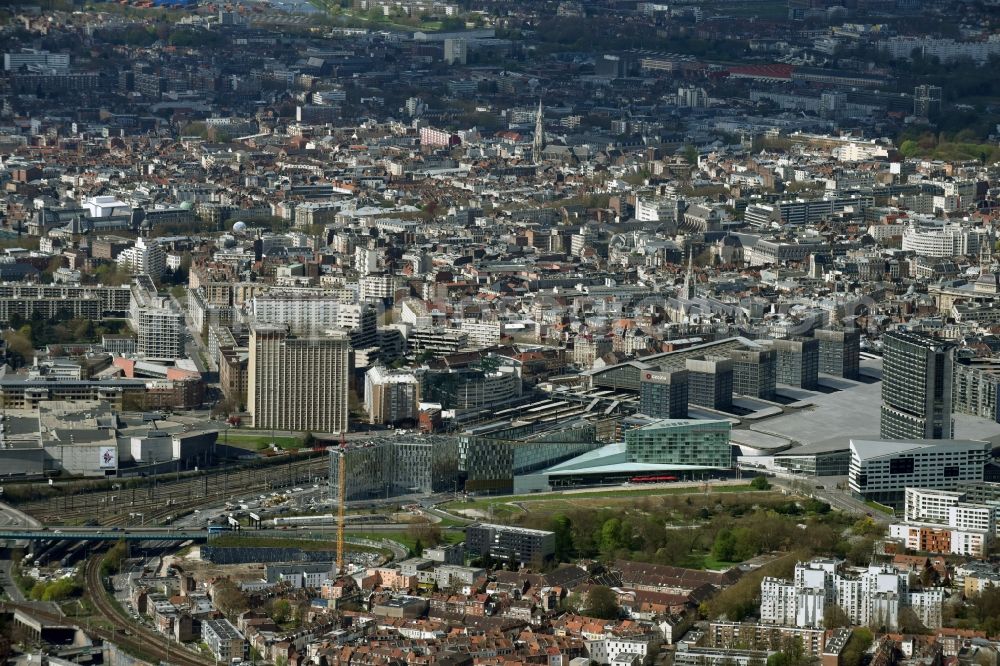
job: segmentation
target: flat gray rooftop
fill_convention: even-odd
[[[833,438],[877,439],[880,428],[881,382],[853,382],[838,379],[838,383],[851,384],[851,388],[830,393],[807,392],[796,388],[796,398],[800,393],[809,395],[796,404],[803,408],[772,418],[762,419],[746,426],[751,430],[782,438],[803,445],[810,445],[829,441]],[[986,440],[1000,444],[1000,424],[986,419],[956,413],[954,439]],[[881,359],[873,361],[867,360],[862,362],[862,372],[872,375],[881,374]]]

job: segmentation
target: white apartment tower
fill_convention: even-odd
[[[841,570],[841,561],[826,559],[816,559],[809,562],[796,564],[793,581],[766,577],[761,584],[760,616],[763,623],[803,627],[823,627],[825,608],[831,603],[841,607],[855,625],[874,625],[891,631],[898,628],[900,611],[906,607],[912,610],[927,628],[940,628],[942,620],[943,591],[937,588],[915,591],[909,589],[908,575],[887,566],[873,565],[855,575],[849,575]]]
[[[166,271],[167,257],[166,253],[155,240],[150,240],[140,237],[134,246],[121,252],[116,259],[117,265],[132,274],[146,274],[155,279],[161,278]]]
[[[173,361],[184,356],[183,335],[185,328],[184,315],[176,309],[168,298],[158,296],[154,283],[148,275],[138,275],[130,288],[131,292],[129,315],[129,325],[137,333],[136,352],[145,359]]]
[[[379,365],[368,370],[365,377],[365,406],[371,424],[381,424],[394,423],[406,420],[414,420],[418,419],[419,381],[412,373],[403,371],[391,371]]]

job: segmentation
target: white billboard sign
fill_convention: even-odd
[[[116,469],[117,467],[118,458],[117,447],[109,446],[104,446],[99,448],[99,465],[100,469]]]

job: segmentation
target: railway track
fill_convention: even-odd
[[[100,575],[101,556],[95,556],[88,561],[86,571],[87,587],[91,594],[91,598],[95,608],[101,616],[114,625],[111,630],[100,627],[86,627],[87,633],[118,645],[134,654],[153,657],[165,663],[182,666],[210,666],[216,663],[212,659],[191,653],[185,648],[177,647],[171,648],[164,637],[148,629],[130,623],[109,600],[106,589]],[[70,619],[58,614],[36,608],[30,605],[11,602],[3,602],[0,607],[11,610],[20,610],[26,614],[56,625],[74,624]]]
[[[172,515],[177,515],[206,504],[273,489],[307,483],[318,478],[324,479],[330,465],[324,456],[274,466],[223,471],[194,478],[158,481],[155,485],[141,488],[127,488],[51,498],[21,503],[18,508],[45,523],[67,523],[90,520],[105,526],[123,526],[130,522],[129,514],[142,514],[145,523],[156,523]]]
[[[168,639],[145,627],[132,623],[110,599],[101,574],[101,556],[96,556],[87,561],[85,579],[95,610],[117,628],[121,628],[123,632],[102,630],[107,636],[99,634],[103,638],[145,654],[150,654],[167,663],[185,666],[206,666],[215,662],[211,659],[190,653],[186,648],[178,646],[172,650]],[[127,628],[131,635],[124,633]]]

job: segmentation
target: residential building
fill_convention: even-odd
[[[466,526],[466,549],[473,555],[482,557],[487,556],[491,558],[524,565],[528,564],[539,565],[555,555],[555,532],[510,526],[481,523]]]
[[[343,302],[343,298],[335,292],[308,288],[306,289],[283,289],[255,295],[251,302],[250,312],[254,322],[261,324],[287,325],[291,333],[297,335],[319,334],[329,329],[352,329],[359,326],[363,309],[361,305]]]
[[[253,428],[328,433],[345,433],[348,428],[349,339],[343,332],[335,331],[311,337],[292,337],[286,326],[257,325],[253,328],[250,335],[248,370],[248,406]]]
[[[46,71],[54,71],[64,73],[69,72],[70,62],[70,53],[53,53],[43,50],[24,48],[17,52],[8,52],[4,54],[4,70],[8,72],[17,72],[24,68],[29,70]]]
[[[130,288],[131,299],[129,311],[129,325],[137,333],[136,352],[141,356],[150,360],[173,361],[184,356],[183,336],[185,329],[184,315],[168,297],[160,297],[150,276],[145,273],[136,277]]]
[[[952,405],[954,413],[968,414],[1000,423],[1000,365],[991,359],[971,359],[963,355],[955,358],[953,378],[953,396]],[[997,310],[993,306],[990,310]]]
[[[959,223],[939,222],[931,220],[923,224],[915,220],[903,230],[901,249],[920,256],[946,258],[968,255],[979,255],[982,243],[989,243],[989,231],[982,228],[973,228]]]
[[[831,603],[840,606],[854,625],[874,625],[890,631],[898,630],[900,611],[906,608],[912,609],[922,623],[929,628],[940,628],[942,620],[943,591],[939,588],[918,591],[910,589],[908,575],[886,566],[873,564],[856,577],[843,570],[841,561],[826,559],[816,559],[796,565],[793,580],[765,577],[761,583],[760,615],[762,623],[803,627],[823,628],[826,610]]]
[[[230,348],[220,350],[218,360],[220,389],[227,399],[235,409],[243,409],[247,403],[249,353],[246,348],[237,349]]]
[[[890,537],[901,540],[908,549],[926,552],[964,555],[974,557],[984,557],[997,533],[997,517],[1000,512],[1000,502],[974,503],[966,501],[966,493],[959,491],[949,491],[918,488],[907,488],[905,492],[904,511],[904,522],[890,525]]]
[[[228,664],[249,659],[249,645],[242,633],[226,618],[205,620],[202,624],[202,638],[217,661]]]
[[[913,99],[913,115],[922,118],[936,118],[940,114],[942,106],[942,88],[938,86],[923,84],[915,87]]]
[[[765,623],[712,621],[707,634],[709,645],[715,648],[732,649],[742,645],[754,650],[780,651],[788,640],[800,640],[805,654],[819,658],[827,646],[826,631],[820,627],[777,626]]]
[[[951,526],[923,525],[911,523],[894,523],[889,526],[889,538],[897,540],[906,548],[914,551],[938,554],[952,554],[978,558],[983,558],[987,556],[990,544],[995,540],[995,533],[980,530],[955,528]]]
[[[420,130],[420,141],[422,146],[439,147],[450,147],[461,143],[461,139],[456,135],[449,132],[429,127],[422,127]]]
[[[679,88],[677,94],[677,106],[687,108],[705,108],[708,104],[708,97],[704,88],[690,86]]]
[[[134,275],[145,274],[156,280],[160,279],[166,271],[167,257],[166,253],[156,241],[140,237],[136,241],[134,246],[121,252],[116,259],[118,266]]]
[[[366,372],[364,396],[366,410],[371,424],[389,424],[417,419],[420,383],[410,371],[391,371],[382,366],[374,366]]]
[[[448,38],[443,41],[444,55],[444,62],[449,65],[459,64],[460,65],[465,65],[467,61],[468,42],[464,39],[456,38]]]

